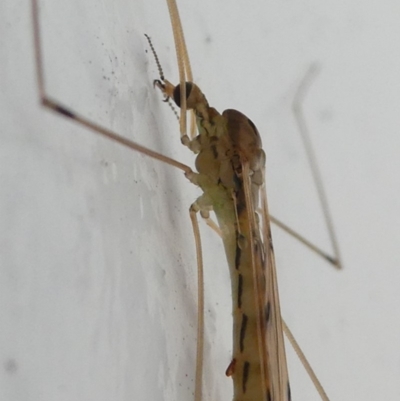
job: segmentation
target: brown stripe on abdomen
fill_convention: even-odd
[[[243,368],[243,374],[242,389],[243,393],[246,393],[246,389],[247,383],[249,376],[250,364],[249,362],[245,362]]]
[[[240,352],[243,352],[244,348],[244,341],[246,333],[247,324],[248,320],[248,316],[245,314],[243,314],[242,319],[241,327],[240,332],[240,340],[239,344],[240,348]]]
[[[240,309],[242,306],[242,302],[243,284],[243,278],[242,274],[239,274],[238,279],[238,308]]]

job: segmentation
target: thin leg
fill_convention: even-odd
[[[292,108],[306,152],[315,186],[317,190],[319,200],[324,214],[325,222],[333,249],[334,257],[330,258],[332,263],[336,268],[341,269],[342,265],[339,247],[334,228],[330,210],[327,199],[326,192],[324,188],[314,149],[310,138],[309,129],[304,115],[303,106],[304,100],[312,83],[319,71],[319,66],[316,64],[312,64],[302,80],[294,97]]]
[[[283,330],[285,334],[297,355],[302,364],[314,385],[320,396],[322,401],[330,401],[326,393],[311,366],[300,347],[289,328],[284,320],[282,319]]]
[[[303,244],[307,247],[325,260],[332,265],[337,268],[342,268],[338,265],[339,261],[336,257],[330,255],[309,241],[300,234],[270,214],[270,221],[277,226],[283,230],[291,236]]]
[[[114,132],[99,125],[80,115],[74,111],[66,107],[56,100],[47,95],[45,87],[45,82],[43,70],[43,61],[41,43],[38,0],[32,0],[32,10],[33,32],[35,55],[35,59],[37,82],[40,101],[43,106],[88,128],[98,134],[119,143],[124,146],[160,161],[180,169],[184,171],[185,175],[189,175],[193,172],[190,167],[175,160],[138,144],[135,142],[121,136]]]
[[[194,401],[201,401],[202,399],[203,364],[204,346],[204,278],[201,240],[197,216],[197,212],[199,209],[198,203],[194,203],[190,208],[189,212],[192,225],[195,242],[196,250],[198,284],[198,309],[197,332],[196,366]]]

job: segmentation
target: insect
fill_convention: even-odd
[[[253,400],[270,399],[277,401],[290,400],[290,394],[279,305],[279,301],[266,198],[259,193],[264,184],[264,171],[265,158],[261,145],[261,139],[253,123],[242,114],[234,110],[227,110],[221,115],[214,109],[210,108],[204,96],[196,85],[183,83],[192,79],[187,61],[180,65],[180,85],[175,87],[163,78],[155,82],[167,98],[171,97],[182,108],[181,123],[182,142],[199,155],[196,163],[199,174],[182,163],[144,147],[88,120],[45,95],[41,55],[41,40],[39,36],[37,2],[33,0],[36,54],[40,97],[45,106],[129,148],[182,170],[190,181],[203,189],[204,193],[192,206],[191,214],[197,245],[200,276],[202,269],[200,240],[195,213],[200,212],[207,219],[210,210],[216,212],[231,270],[234,316],[234,350],[232,359],[227,369],[227,375],[233,378],[235,390],[234,399]],[[188,60],[180,21],[175,2],[169,1],[170,13],[175,34],[175,44],[181,53],[178,60]],[[195,110],[200,136],[192,139],[186,136],[186,108]],[[195,397],[196,401],[201,399],[201,365],[197,374]],[[202,346],[199,340],[198,361],[202,360]],[[199,326],[202,333],[202,311]]]

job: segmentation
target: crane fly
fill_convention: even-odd
[[[202,401],[203,328],[204,324],[203,274],[201,242],[197,218],[198,212],[222,238],[231,277],[233,325],[233,348],[231,360],[225,374],[233,379],[234,401],[288,401],[291,397],[283,334],[284,330],[323,399],[328,399],[281,317],[277,280],[268,209],[264,183],[265,155],[257,128],[251,120],[239,111],[228,109],[221,113],[209,105],[205,96],[193,81],[189,59],[177,6],[175,0],[167,0],[173,30],[179,70],[179,85],[174,85],[165,78],[150,38],[146,35],[160,72],[160,78],[154,81],[155,86],[160,89],[166,100],[172,100],[180,109],[180,123],[181,143],[196,154],[195,171],[185,164],[140,145],[87,119],[48,96],[45,89],[39,21],[38,0],[32,0],[35,51],[38,87],[41,103],[46,107],[124,146],[179,169],[183,171],[188,180],[202,189],[203,193],[190,207],[190,215],[195,239],[197,255],[199,296],[198,303],[198,329],[195,401]],[[188,135],[186,116],[188,110],[194,115]],[[302,241],[307,242],[278,221],[274,221]],[[339,267],[339,260],[322,254],[327,259]],[[210,219],[210,210],[216,214],[218,225]],[[305,243],[317,252],[322,253],[310,244]],[[335,254],[337,249],[333,240]]]

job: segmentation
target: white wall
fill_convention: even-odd
[[[0,3],[0,186],[0,282],[1,288],[0,359],[1,365],[0,400],[32,400],[166,400],[192,400],[195,350],[196,290],[194,249],[187,209],[200,191],[190,185],[180,172],[126,150],[39,107],[35,85],[29,1],[10,0]],[[253,2],[251,9],[242,2],[201,0],[180,5],[195,78],[215,108],[236,108],[247,114],[260,129],[268,159],[268,189],[271,212],[313,240],[329,249],[320,211],[290,107],[298,83],[310,64],[317,61],[322,68],[310,91],[305,107],[344,258],[344,270],[338,273],[276,229],[274,233],[284,315],[333,400],[399,399],[399,237],[400,65],[398,45],[400,7],[396,1],[299,2]],[[177,123],[152,86],[157,71],[143,34],[151,35],[168,78],[177,81],[174,49],[166,6],[163,0],[131,1],[123,0],[41,1],[46,78],[50,94],[75,110],[132,139],[189,164],[192,156],[179,144]],[[229,281],[222,248],[214,234],[204,228],[207,284],[206,400],[230,400],[231,382],[223,376],[230,354]],[[291,378],[294,401],[319,399],[290,351]]]

